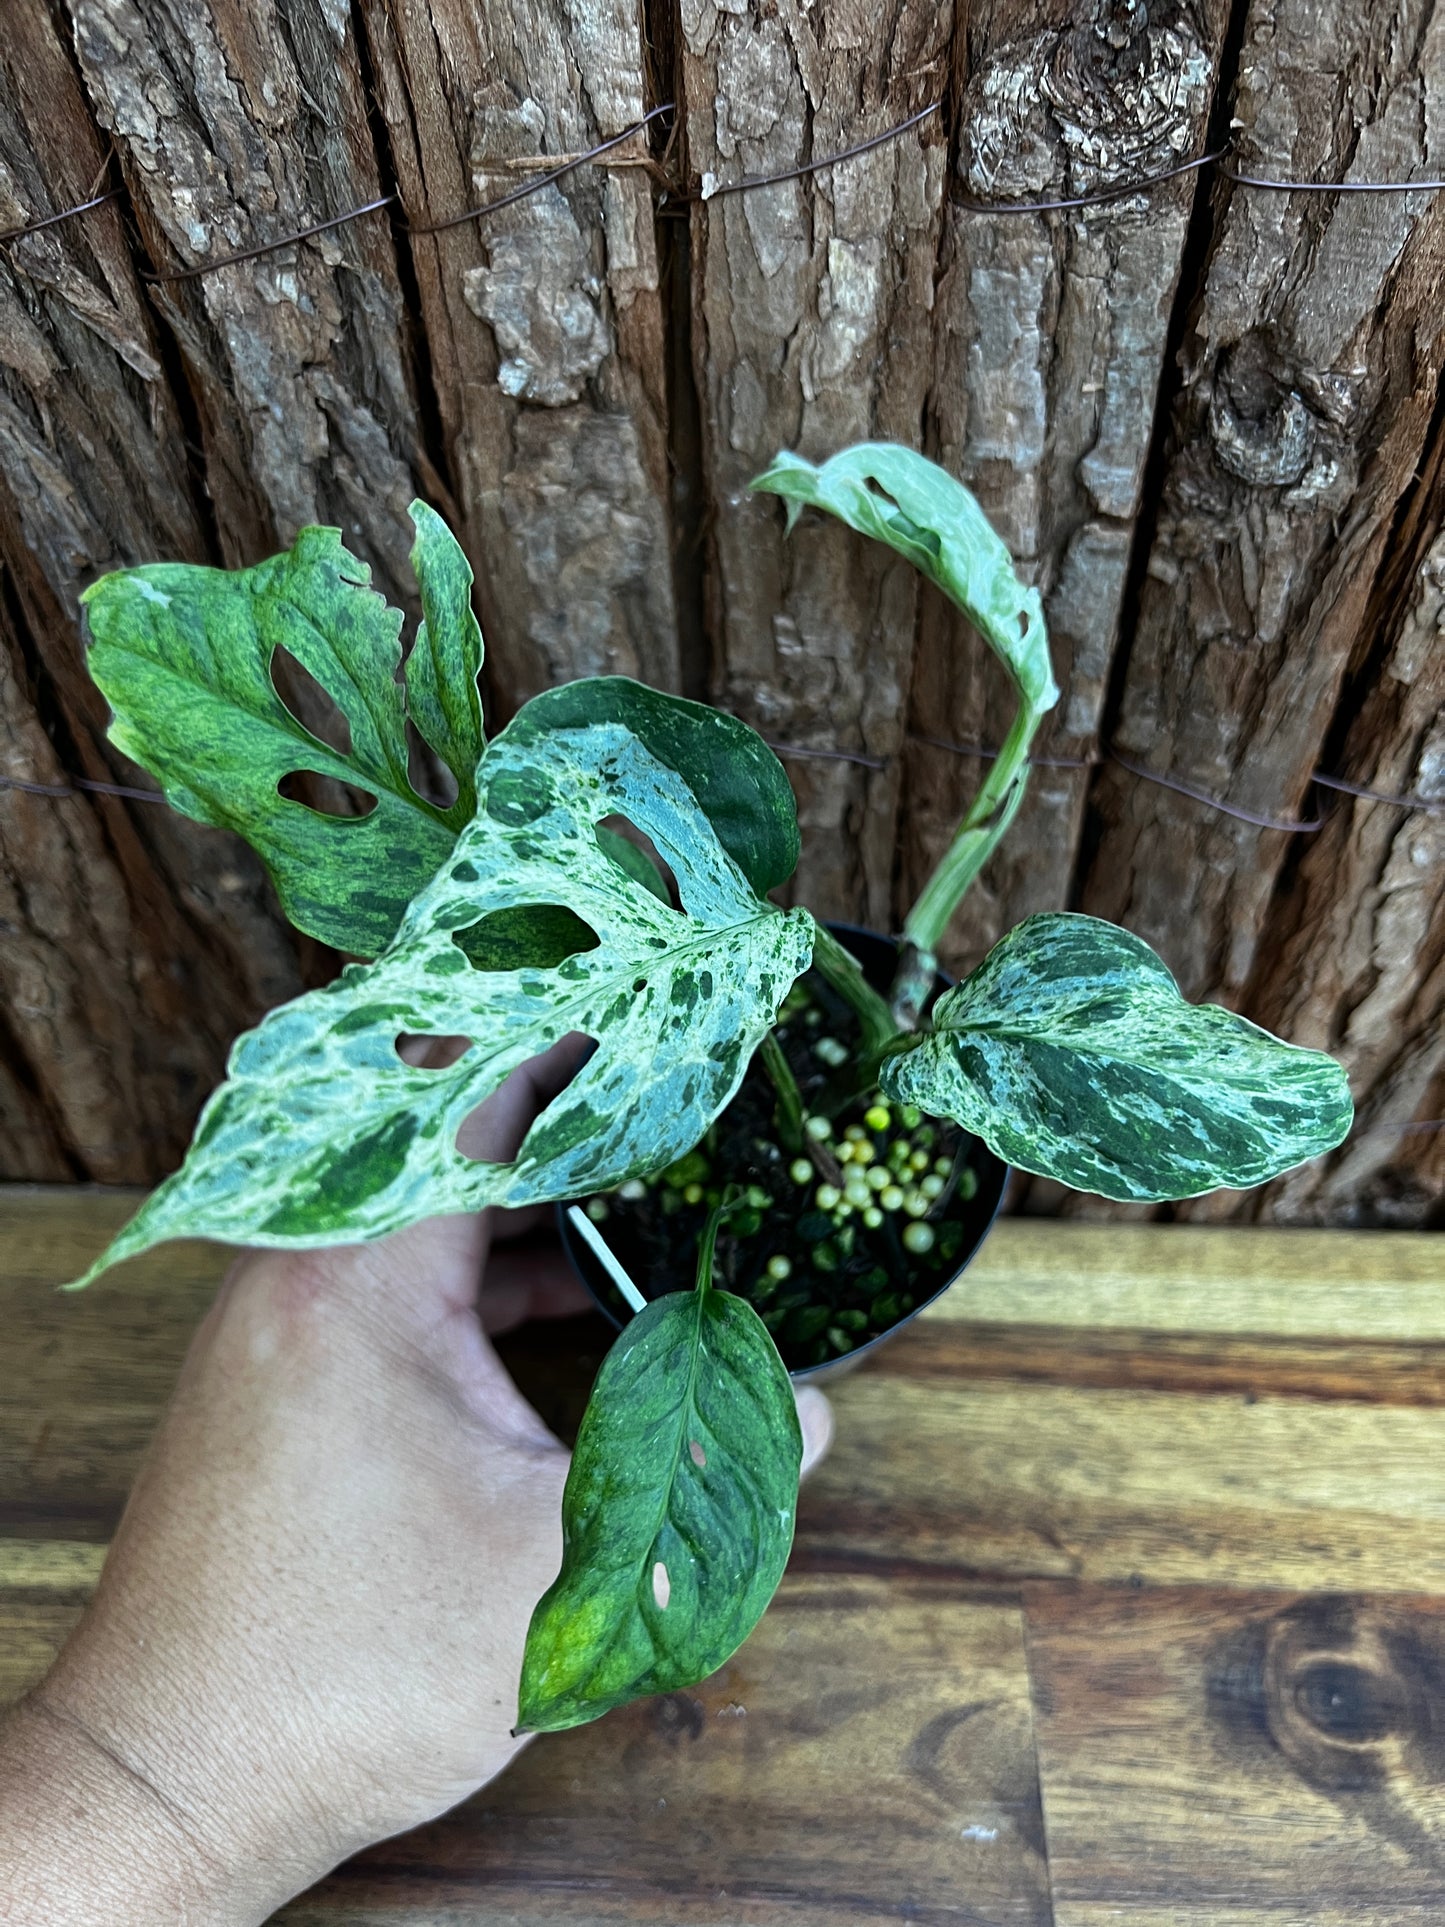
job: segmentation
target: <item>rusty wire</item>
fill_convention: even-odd
[[[1182,795],[1220,813],[1260,828],[1288,834],[1315,833],[1324,826],[1324,817],[1307,819],[1266,815],[1226,801],[1170,775],[1149,769],[1110,744],[1086,755],[1074,757],[1033,756],[1028,759],[1029,767],[1060,769],[1088,769],[1112,762],[1141,780]],[[1431,799],[1411,794],[1397,795],[1359,786],[1313,771],[1311,782],[1380,805],[1437,813],[1445,812],[1445,799]],[[782,756],[846,762],[880,772],[895,759],[870,756],[858,752],[769,741],[769,747]],[[962,744],[932,735],[910,732],[908,740],[962,757],[996,760],[999,750],[980,744]]]
[[[846,148],[769,175],[746,176],[736,181],[717,183],[709,189],[699,188],[672,196],[677,200],[706,202],[732,194],[776,185],[815,174],[878,148],[899,138],[942,108],[942,101],[936,101],[906,119],[875,135]]]
[[[1231,184],[1263,192],[1383,194],[1440,192],[1445,179],[1335,182],[1251,175],[1229,165],[1230,144],[1164,170],[1074,196],[1028,201],[985,201],[962,194],[951,199],[962,212],[996,216],[1045,215],[1104,206],[1217,164]],[[663,169],[663,202],[696,204],[812,176],[898,139],[942,109],[937,100],[875,136],[784,170],[684,190],[669,181]],[[1241,808],[1162,772],[1153,771],[1108,745],[1084,757],[1032,757],[1031,764],[1044,768],[1083,769],[1111,762],[1138,778],[1256,827],[1287,834],[1314,833],[1324,820],[1274,817]],[[403,216],[399,231],[420,239],[499,213],[587,165],[594,165],[675,106],[664,102],[619,134],[571,157],[507,194],[434,223],[414,224]],[[403,205],[400,194],[389,193],[294,232],[184,269],[143,272],[146,283],[161,284],[191,280],[295,246],[369,215]],[[130,801],[164,803],[164,793],[75,776],[51,785],[0,775],[0,789],[59,799],[90,793]],[[1373,804],[1435,813],[1445,810],[1445,801],[1409,794],[1395,796],[1316,771],[1310,779],[1320,786]],[[119,187],[0,234],[0,246],[9,245],[123,198]],[[851,751],[777,742],[770,746],[786,757],[839,761],[881,772],[893,760]],[[958,744],[930,735],[910,739],[958,755],[992,759],[998,752],[982,745]],[[1368,1130],[1392,1129],[1404,1134],[1445,1129],[1445,1119],[1398,1125],[1373,1125]]]
[[[10,230],[0,233],[0,246],[14,242],[83,214],[120,197],[122,190],[115,189],[95,196],[77,205]]]
[[[1071,197],[1027,202],[1015,201],[984,201],[964,194],[951,197],[953,205],[967,212],[991,215],[1022,215],[1066,211],[1106,205],[1207,167],[1223,158],[1229,150],[1225,147],[1210,151],[1168,169],[1119,184]]]
[[[1223,176],[1235,185],[1267,192],[1386,194],[1441,191],[1445,179],[1395,180],[1377,182],[1300,180],[1250,174],[1229,165],[1229,143],[1167,169],[1073,196],[1031,201],[989,201],[966,195],[952,196],[952,204],[963,211],[983,215],[1034,215],[1101,207],[1218,163]],[[765,188],[817,174],[898,139],[943,109],[943,101],[936,101],[868,139],[785,170],[713,184],[705,193],[700,185],[687,188],[667,182],[661,200],[672,205],[700,204],[737,193]],[[431,224],[412,224],[403,214],[402,231],[419,238],[495,214],[584,166],[595,164],[662,115],[675,113],[675,103],[661,103],[621,133],[575,156],[504,196]],[[184,269],[144,272],[142,278],[153,285],[197,278],[290,247],[384,209],[403,205],[399,193],[389,193],[294,232]],[[118,189],[0,234],[0,245],[9,244],[119,198],[125,190]]]

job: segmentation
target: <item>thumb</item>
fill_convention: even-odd
[[[799,1419],[803,1435],[803,1452],[800,1477],[805,1479],[826,1455],[832,1444],[835,1427],[832,1407],[824,1394],[815,1388],[805,1386],[795,1392]]]

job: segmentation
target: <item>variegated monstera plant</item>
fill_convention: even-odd
[[[785,1080],[770,1034],[783,999],[811,963],[858,1017],[859,1083],[974,1133],[1012,1164],[1115,1199],[1160,1200],[1257,1183],[1338,1143],[1352,1119],[1345,1078],[1331,1058],[1284,1044],[1222,1008],[1189,1006],[1147,945],[1105,922],[1066,913],[1028,918],[924,1018],[938,944],[952,911],[1019,809],[1032,736],[1056,697],[1039,602],[964,487],[909,450],[867,444],[817,466],[785,454],[753,486],[831,513],[902,554],[959,606],[998,658],[1018,695],[1017,719],[953,842],[909,917],[891,1003],[807,910],[770,904],[799,854],[794,801],[782,770],[761,739],[734,718],[614,676],[572,683],[537,696],[490,742],[484,739],[471,570],[442,520],[418,503],[413,561],[425,619],[403,664],[400,614],[386,607],[334,529],[304,529],[289,552],[238,573],[166,564],[111,574],[88,592],[91,673],[113,708],[112,741],[156,775],[176,809],[252,843],[297,928],[355,957],[335,981],[276,1010],[237,1043],[180,1171],[161,1185],[90,1273],[178,1235],[293,1248],[379,1237],[427,1215],[590,1195],[673,1165],[729,1104],[758,1049]],[[564,1568],[535,1613],[518,1722],[529,1730],[574,1725],[641,1694],[686,1687],[720,1665],[746,1636],[775,1590],[791,1545],[801,1441],[786,1371],[757,1311],[713,1282],[714,1217],[688,1280],[634,1317],[603,1368],[581,1431],[566,1496]],[[523,1061],[578,1031],[596,1048],[506,1165],[472,1161],[456,1148],[460,1124]],[[350,747],[331,747],[305,728],[277,692],[278,649],[307,670],[346,718]],[[353,785],[375,800],[367,815],[331,816],[283,793],[296,771]],[[409,780],[408,721],[457,786],[449,808],[424,799]],[[471,1047],[447,1068],[417,1068],[398,1052],[401,1037],[465,1035]],[[606,826],[620,817],[644,832],[676,878],[676,905],[646,849]]]

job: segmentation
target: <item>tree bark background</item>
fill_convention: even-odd
[[[68,775],[148,787],[104,742],[105,711],[85,677],[77,595],[104,569],[153,558],[255,561],[316,519],[339,524],[389,597],[412,610],[407,500],[423,493],[454,520],[474,563],[494,716],[566,676],[615,670],[720,702],[784,747],[806,838],[796,893],[820,912],[894,927],[949,834],[1007,720],[1006,692],[975,638],[906,568],[812,517],[785,541],[778,510],[744,485],[782,445],[817,459],[862,436],[910,442],[967,480],[1044,596],[1063,695],[1014,833],[956,921],[948,961],[966,967],[1023,914],[1068,906],[1112,917],[1154,942],[1185,986],[1346,1059],[1361,1123],[1341,1152],[1248,1197],[1217,1193],[1181,1215],[1417,1225],[1442,1221],[1445,1132],[1407,1128],[1445,1114],[1445,814],[1323,792],[1310,774],[1445,804],[1445,311],[1445,197],[1271,194],[1205,171],[1075,212],[998,215],[969,203],[1083,195],[1173,167],[1232,132],[1240,172],[1348,181],[1440,175],[1445,144],[1445,0],[893,0],[259,0],[8,0],[0,27],[0,233],[116,189],[96,211],[0,245],[0,778],[61,786]],[[332,966],[286,930],[245,847],[140,800],[0,788],[0,1178],[149,1181],[171,1168],[236,1031]],[[677,117],[484,221],[430,228],[611,137],[670,100]],[[1097,760],[1111,742],[1134,762],[1267,819],[1322,818],[1313,834],[1263,829]],[[232,267],[210,264],[389,194],[391,206]],[[818,166],[936,102],[940,108],[895,141]],[[1024,1208],[1099,1210],[1035,1183]],[[799,175],[734,193],[744,177]]]

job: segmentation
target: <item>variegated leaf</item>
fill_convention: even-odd
[[[609,1186],[670,1161],[692,1146],[733,1094],[782,997],[810,960],[814,923],[805,911],[780,912],[759,899],[721,846],[685,783],[618,724],[496,738],[478,769],[478,812],[433,880],[408,909],[394,943],[374,964],[350,966],[338,981],[276,1010],[234,1046],[227,1079],[205,1108],[184,1167],[157,1190],[91,1273],[166,1238],[195,1235],[275,1246],[304,1246],[373,1238],[434,1213],[556,1199]],[[515,1068],[572,1031],[587,1033],[598,1047],[570,1086],[533,1124],[513,1164],[473,1163],[455,1148],[459,1125]],[[546,965],[477,969],[462,945],[483,918],[549,905],[582,921],[598,942]],[[684,910],[677,912],[629,875],[598,846],[595,824],[620,813],[648,834],[676,876]],[[472,1045],[450,1069],[412,1069],[395,1049],[401,1034],[467,1035]]]
[[[1002,940],[966,980],[940,1000],[933,1013],[934,1032],[884,1066],[883,1087],[894,1100],[955,1119],[1015,1166],[1116,1200],[1183,1199],[1212,1189],[1255,1185],[1340,1143],[1352,1123],[1352,1103],[1342,1068],[1328,1055],[1291,1046],[1219,1006],[1187,1004],[1165,965],[1142,940],[1098,918],[1048,913],[1027,919]]]
[[[535,1610],[526,1645],[518,1719],[519,1730],[555,1730],[580,1724],[646,1694],[689,1688],[721,1666],[751,1632],[781,1580],[793,1538],[802,1438],[788,1375],[769,1333],[749,1303],[710,1286],[713,1226],[703,1243],[697,1288],[657,1299],[627,1325],[603,1364],[579,1432],[563,1502],[564,1549],[561,1573]]]
[[[623,676],[583,678],[543,692],[524,706],[505,733],[530,740],[538,730],[572,729],[599,723],[617,723],[631,730],[662,763],[683,777],[727,852],[760,896],[789,879],[800,854],[795,800],[785,772],[763,739],[741,720],[700,703],[654,690]]]
[[[425,617],[399,682],[401,614],[370,589],[368,568],[349,554],[335,528],[304,528],[289,551],[237,572],[180,564],[150,565],[106,575],[86,593],[90,673],[114,710],[111,741],[157,777],[173,807],[202,822],[238,832],[261,854],[292,924],[341,949],[371,956],[392,939],[407,903],[442,862],[474,810],[474,770],[484,744],[478,679],[483,643],[470,606],[471,570],[455,538],[435,512],[419,501],[410,509],[417,531],[412,557]],[[326,692],[346,719],[352,747],[345,755],[312,735],[283,703],[272,680],[273,656],[283,646]],[[377,800],[363,816],[329,816],[278,793],[278,784],[300,771],[352,784]],[[457,780],[457,799],[445,811],[419,797],[408,780],[407,699],[415,726]]]
[[[898,443],[869,443],[850,446],[818,467],[790,452],[780,452],[769,469],[751,482],[752,489],[775,493],[785,498],[790,530],[804,505],[826,510],[857,531],[888,544],[927,576],[965,613],[1003,663],[1031,710],[1041,713],[1058,701],[1038,590],[1021,585],[1008,550],[968,489],[935,463]]]

